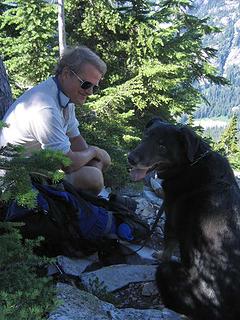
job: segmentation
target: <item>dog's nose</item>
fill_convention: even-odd
[[[132,153],[128,154],[128,161],[130,165],[135,166],[137,164],[134,158],[131,154]]]

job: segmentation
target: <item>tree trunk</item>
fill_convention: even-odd
[[[64,6],[64,0],[58,0],[58,22],[59,40],[59,50],[60,56],[62,55],[64,50],[66,47],[66,40],[65,27],[65,23]]]
[[[11,90],[5,68],[3,62],[0,57],[0,119],[1,121],[3,117],[9,107],[13,102]]]

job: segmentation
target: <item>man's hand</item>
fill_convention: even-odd
[[[84,166],[92,166],[96,167],[102,171],[104,171],[109,167],[111,163],[111,159],[108,153],[104,150],[96,146],[89,146],[81,135],[78,136],[70,138],[71,146],[71,151],[69,151],[66,155],[71,159],[73,163],[66,171],[71,172],[71,171],[75,171]]]
[[[72,172],[76,171],[84,166],[92,166],[96,167],[102,171],[107,169],[111,163],[111,161],[110,157],[106,151],[95,146],[88,146],[87,148],[81,151],[74,151],[70,150],[66,155],[71,159],[72,163],[68,168],[64,168],[64,171],[69,173]]]
[[[72,172],[73,172],[83,167],[84,166],[88,165],[88,163],[92,160],[97,157],[97,151],[95,147],[90,146],[90,147],[87,148],[81,151],[75,151],[69,150],[69,152],[65,154],[68,156],[72,162],[70,166],[66,168],[64,168],[64,171],[69,173]]]
[[[87,165],[94,166],[104,171],[109,167],[111,163],[111,159],[108,153],[104,150],[98,147],[94,146],[89,146],[95,148],[96,154],[95,158],[88,163]]]

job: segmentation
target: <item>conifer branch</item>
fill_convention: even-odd
[[[26,157],[26,152],[24,148],[20,146],[8,145],[0,150],[0,169],[5,170],[5,174],[0,177],[0,182],[2,190],[0,198],[3,201],[7,202],[15,200],[21,205],[33,208],[36,204],[37,193],[35,189],[33,189],[32,182],[32,177],[37,177],[46,180],[50,179],[53,183],[57,183],[63,179],[65,173],[60,169],[63,167],[69,166],[71,161],[61,151],[44,150],[34,151],[31,155]]]

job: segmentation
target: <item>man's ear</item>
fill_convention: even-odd
[[[200,142],[200,138],[199,137],[193,130],[186,126],[182,127],[181,126],[180,131],[182,136],[185,149],[187,157],[190,162],[193,162],[195,158],[195,156],[199,147]]]
[[[62,69],[61,74],[62,78],[65,79],[69,78],[71,75],[71,74],[70,70],[68,66],[66,66]]]
[[[163,118],[159,117],[155,117],[153,118],[146,124],[145,129],[146,129],[150,128],[153,124],[166,122]]]

